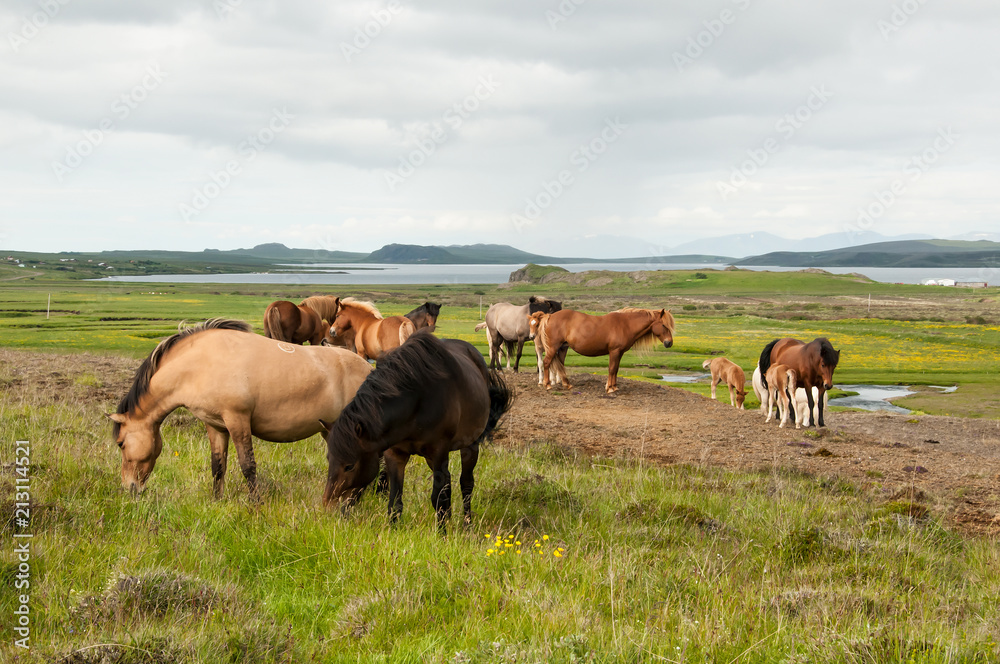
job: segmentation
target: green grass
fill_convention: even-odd
[[[10,459],[14,440],[32,440],[32,619],[34,649],[28,654],[12,648],[11,592],[4,590],[0,640],[3,661],[230,662],[376,661],[484,662],[667,661],[778,662],[988,662],[999,658],[1000,551],[993,540],[963,538],[942,525],[947,515],[839,480],[771,470],[740,472],[578,456],[553,426],[551,440],[525,440],[509,429],[480,455],[473,527],[464,530],[457,515],[447,538],[438,537],[429,500],[431,477],[418,459],[408,469],[402,524],[387,526],[384,497],[366,496],[348,519],[320,507],[326,455],[319,437],[290,445],[256,444],[264,499],[251,506],[237,464],[232,463],[223,500],[213,501],[205,428],[183,412],[167,419],[164,448],[145,495],[132,499],[119,489],[120,460],[103,413],[111,406],[74,397],[103,381],[89,368],[57,400],[21,387],[0,394],[0,459]],[[782,275],[704,270],[704,280],[685,273],[659,274],[642,283],[617,274],[606,288],[565,285],[503,289],[485,285],[349,287],[338,294],[374,299],[386,314],[404,313],[426,299],[445,303],[437,332],[483,345],[483,334],[474,332],[480,300],[522,300],[531,292],[564,299],[567,306],[601,312],[624,305],[672,307],[679,327],[673,349],[626,355],[623,374],[653,379],[668,371],[700,371],[706,357],[722,353],[751,370],[762,345],[778,336],[829,336],[844,353],[836,381],[960,385],[956,394],[913,396],[922,410],[994,417],[1000,328],[963,321],[971,315],[993,318],[996,290],[969,295],[795,273]],[[144,356],[181,321],[226,316],[249,320],[259,329],[263,309],[272,299],[299,299],[317,291],[304,287],[33,282],[25,279],[0,286],[0,344],[7,347]],[[884,317],[865,317],[851,298],[870,291],[897,302]],[[10,465],[0,467],[0,504],[11,513],[14,479]],[[571,356],[570,364],[597,373],[606,371],[606,359]],[[932,300],[935,322],[917,319],[915,297]],[[9,583],[16,568],[10,546],[3,549],[0,571]],[[2,366],[0,382],[14,381],[13,368]],[[44,318],[50,291],[53,313]]]

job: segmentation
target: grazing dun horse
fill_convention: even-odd
[[[833,388],[832,377],[839,361],[840,351],[834,349],[829,340],[821,337],[807,343],[793,338],[783,338],[772,341],[763,350],[758,364],[763,375],[763,388],[768,388],[767,370],[774,364],[785,364],[796,372],[798,384],[805,389],[809,407],[807,412],[810,416],[805,425],[815,424],[825,427],[824,416],[823,397],[826,391]],[[814,400],[812,387],[817,387],[819,402]],[[814,409],[815,403],[819,403],[819,407]]]
[[[125,488],[141,493],[162,450],[161,423],[172,411],[183,406],[206,425],[211,447],[211,464],[216,498],[222,495],[230,438],[234,441],[240,465],[252,495],[256,496],[256,470],[251,435],[276,443],[300,440],[325,430],[319,420],[334,421],[372,370],[366,361],[345,350],[318,346],[300,347],[254,335],[248,323],[214,318],[202,324],[184,329],[161,342],[138,368],[130,390],[118,405],[117,412],[107,416],[114,422],[112,433],[122,455],[121,479]]]
[[[264,316],[264,328],[265,336],[276,340],[299,344],[309,341],[311,345],[321,345],[330,323],[335,319],[339,306],[339,298],[331,296],[312,296],[303,300],[299,305],[283,300],[273,302],[266,308]]]
[[[397,521],[402,511],[402,495],[405,467],[413,454],[424,457],[433,474],[431,499],[442,533],[451,514],[451,478],[448,468],[449,452],[460,451],[462,469],[460,478],[465,524],[472,522],[471,502],[480,443],[489,436],[502,416],[512,405],[513,393],[496,372],[488,369],[482,355],[468,342],[455,339],[439,340],[427,331],[419,331],[398,348],[384,356],[327,434],[328,476],[323,498],[325,506],[338,501],[346,511],[378,474],[379,454],[384,457],[389,486],[388,509],[390,521]]]
[[[609,355],[609,365],[606,392],[610,394],[617,391],[617,373],[622,356],[634,346],[641,348],[652,348],[658,339],[667,349],[672,345],[675,326],[674,319],[668,310],[626,308],[603,315],[594,316],[573,310],[563,310],[550,314],[540,313],[532,314],[530,326],[536,340],[540,339],[544,350],[543,377],[546,389],[552,389],[550,371],[554,371],[557,378],[566,388],[570,388],[565,368],[565,357],[570,348],[582,355],[590,357]]]
[[[353,343],[358,354],[366,359],[377,360],[387,352],[401,345],[415,330],[414,323],[404,316],[392,316],[384,319],[373,303],[346,298],[340,301],[340,309],[330,329],[331,336],[335,339],[346,339],[353,333]]]
[[[416,330],[427,328],[432,332],[436,329],[436,323],[442,305],[430,302],[426,302],[404,315],[412,321]]]
[[[771,366],[765,374],[766,383],[769,394],[769,404],[776,406],[780,417],[779,428],[784,428],[790,413],[793,409],[792,396],[796,389],[796,375],[794,370],[787,366],[779,364]],[[772,417],[772,411],[769,405],[765,422],[769,422]],[[797,429],[800,423],[796,422]]]
[[[527,317],[538,312],[551,313],[561,310],[562,306],[560,302],[539,296],[531,296],[528,303],[524,305],[515,305],[506,302],[496,303],[489,308],[485,317],[485,325],[489,350],[491,369],[499,369],[501,347],[506,344],[507,368],[511,369],[510,362],[516,343],[516,353],[513,370],[517,374],[524,343],[531,338]],[[536,363],[539,374],[539,384],[542,384],[542,349],[535,343]],[[477,330],[481,329],[482,323],[476,326]]]
[[[716,386],[724,380],[727,385],[732,405],[740,409],[744,409],[744,403],[747,393],[745,389],[745,374],[742,368],[726,358],[719,357],[705,360],[702,367],[711,371],[711,399],[716,401]]]

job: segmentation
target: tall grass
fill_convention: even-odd
[[[326,453],[319,438],[288,445],[256,444],[264,498],[252,505],[237,466],[232,463],[223,500],[212,500],[208,445],[202,426],[183,412],[167,421],[164,448],[146,493],[133,499],[119,489],[119,456],[101,412],[108,406],[25,391],[0,400],[0,432],[5,460],[13,439],[32,440],[35,550],[32,593],[35,649],[27,654],[11,648],[10,620],[0,622],[5,661],[232,662],[376,661],[495,662],[644,661],[803,662],[988,662],[1000,657],[1000,553],[994,541],[964,539],[942,527],[938,514],[909,496],[889,501],[838,479],[795,475],[774,467],[743,473],[693,466],[659,468],[638,460],[581,457],[557,440],[524,440],[506,428],[479,458],[472,528],[463,528],[457,513],[445,538],[436,533],[427,468],[415,458],[406,477],[404,518],[396,528],[387,524],[384,498],[368,494],[347,518],[320,507]],[[8,502],[13,482],[5,465],[0,498]],[[9,578],[14,560],[4,551],[4,576]]]

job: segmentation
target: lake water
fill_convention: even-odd
[[[364,264],[319,264],[287,266],[266,273],[123,276],[105,277],[102,281],[165,283],[182,283],[331,285],[344,284],[495,284],[507,282],[511,272],[521,268],[523,264],[494,265]],[[980,268],[894,268],[832,267],[823,269],[836,274],[859,273],[879,282],[918,284],[927,279],[951,278],[960,281],[988,281],[1000,282],[1000,276]],[[580,263],[559,265],[570,271],[609,270],[626,272],[640,270],[722,269],[719,263],[666,264],[651,260],[646,262],[626,263]],[[770,266],[754,266],[746,268],[757,271],[794,271],[802,269]]]
[[[911,410],[894,405],[888,400],[915,394],[908,386],[882,385],[837,385],[837,388],[858,393],[857,395],[847,396],[828,400],[829,405],[862,409],[872,411],[885,411],[903,414],[909,414]]]

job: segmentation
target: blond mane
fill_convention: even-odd
[[[322,295],[312,296],[303,299],[298,306],[304,306],[310,308],[319,315],[321,319],[332,322],[338,311],[338,299],[334,296]]]
[[[656,347],[660,342],[654,333],[650,330],[633,344],[632,348],[640,352],[650,350]],[[617,313],[631,313],[640,312],[648,314],[654,320],[659,317],[659,310],[638,308],[634,307],[628,307],[617,310]],[[673,316],[669,311],[665,311],[663,317],[665,325],[670,332],[672,337],[675,330],[675,322]]]
[[[368,313],[369,314],[380,320],[384,318],[375,306],[373,302],[356,300],[353,298],[349,297],[341,300],[340,304],[342,308],[350,308]]]

